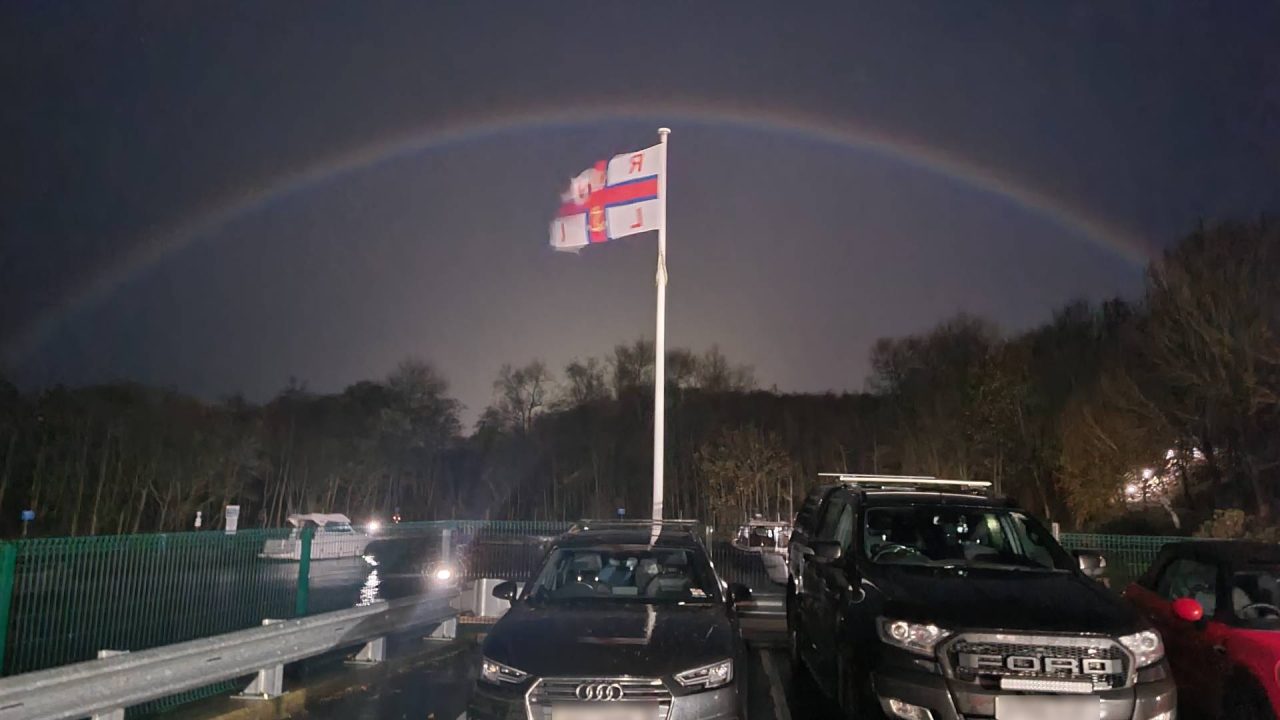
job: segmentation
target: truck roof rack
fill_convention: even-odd
[[[844,485],[870,489],[929,490],[938,491],[949,490],[965,492],[980,492],[985,494],[992,486],[992,482],[980,481],[941,479],[931,476],[876,475],[843,473],[819,473],[820,477],[834,478]]]

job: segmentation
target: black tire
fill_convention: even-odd
[[[786,615],[787,629],[788,651],[793,677],[797,677],[805,671],[804,664],[800,651],[804,638],[798,615],[795,609],[794,595],[789,592],[786,599]]]
[[[1221,716],[1223,720],[1275,720],[1276,716],[1273,712],[1267,696],[1263,690],[1256,682],[1250,678],[1237,680],[1229,685],[1224,696],[1223,708]]]
[[[869,678],[858,673],[848,660],[842,657],[838,662],[837,688],[838,692],[837,701],[842,717],[851,720],[882,720],[883,716],[871,690]]]

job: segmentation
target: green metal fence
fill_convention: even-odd
[[[12,675],[93,659],[100,650],[141,650],[261,625],[262,621],[337,610],[385,598],[421,593],[429,589],[421,568],[441,550],[441,531],[450,523],[412,523],[368,534],[362,530],[347,537],[316,537],[316,555],[298,548],[293,559],[273,560],[261,556],[270,543],[302,543],[303,537],[290,538],[289,529],[244,529],[233,535],[210,531],[169,534],[34,539],[0,543],[0,675]],[[141,714],[226,691],[236,683],[224,683],[138,709]],[[331,560],[303,562],[302,557],[341,556]]]
[[[447,536],[451,555],[467,576],[528,580],[537,569],[547,542],[571,527],[567,522],[442,521],[397,524],[369,531],[368,545],[358,554],[327,561],[271,561],[260,556],[269,542],[290,538],[289,529],[245,529],[232,536],[218,532],[38,539],[0,542],[0,675],[17,674],[94,658],[99,650],[138,650],[256,626],[264,619],[330,611],[388,597],[425,592],[424,568],[440,558]],[[1119,587],[1141,574],[1165,544],[1186,538],[1065,533],[1060,539],[1067,549],[1095,549],[1107,556],[1112,587]],[[756,558],[740,559],[726,543],[709,540],[717,568],[727,580],[745,582],[762,590],[771,589]],[[226,690],[218,685],[204,694]]]
[[[1110,580],[1113,588],[1120,589],[1143,574],[1166,544],[1186,541],[1191,538],[1168,536],[1146,536],[1078,533],[1061,533],[1060,543],[1068,550],[1095,550],[1103,554],[1108,564],[1105,576]]]

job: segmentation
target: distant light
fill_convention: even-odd
[[[1146,468],[1142,470],[1142,475],[1144,479],[1149,480],[1153,478],[1155,474],[1154,469],[1150,468]]]
[[[378,532],[381,528],[381,523],[376,520],[371,520],[366,524],[366,529],[369,534],[374,534]]]
[[[1139,495],[1140,491],[1139,487],[1135,484],[1128,484],[1125,489],[1126,490],[1126,494],[1132,497],[1135,497]]]
[[[447,567],[441,567],[435,570],[434,575],[435,580],[442,582],[446,582],[452,579],[453,575],[452,569]]]

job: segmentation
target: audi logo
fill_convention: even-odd
[[[581,701],[600,702],[611,702],[621,700],[625,694],[622,686],[617,683],[585,683],[577,686],[575,693],[576,698]]]

